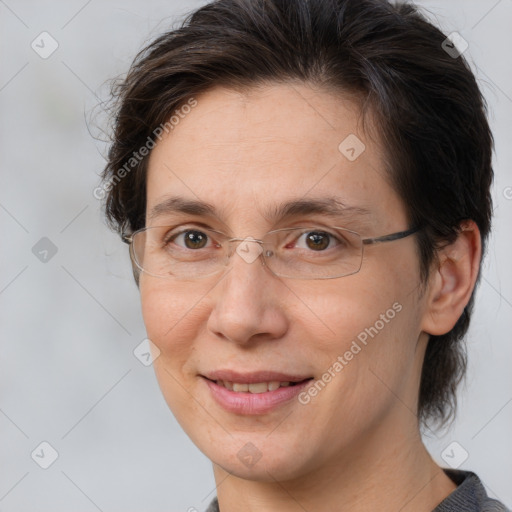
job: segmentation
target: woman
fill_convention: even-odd
[[[462,37],[444,35],[408,5],[393,5],[379,0],[220,0],[198,9],[178,29],[162,35],[139,54],[116,93],[115,135],[104,174],[107,218],[129,244],[157,377],[168,406],[191,439],[213,462],[217,493],[208,510],[309,511],[470,511],[507,510],[502,504],[489,498],[476,474],[437,466],[422,443],[419,426],[445,422],[455,410],[455,388],[464,372],[465,363],[461,340],[468,327],[482,255],[491,225],[492,140],[481,93],[464,59]]]

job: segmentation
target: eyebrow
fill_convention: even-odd
[[[333,197],[323,197],[307,199],[301,198],[287,201],[278,205],[272,205],[265,211],[264,216],[271,222],[301,215],[321,214],[330,217],[362,216],[363,217],[371,215],[371,211],[365,208],[345,204],[339,198]],[[210,216],[219,218],[219,214],[216,208],[212,204],[197,200],[189,199],[179,196],[173,196],[167,198],[153,207],[149,212],[148,219],[152,219],[166,214],[179,213],[200,216]]]

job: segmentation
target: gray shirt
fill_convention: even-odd
[[[435,508],[433,512],[512,512],[498,501],[488,497],[485,489],[481,481],[476,474],[467,471],[444,469],[445,472],[458,487]],[[210,504],[206,512],[220,512],[216,496]]]

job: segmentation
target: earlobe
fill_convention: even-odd
[[[428,298],[422,324],[422,331],[432,335],[444,335],[452,329],[462,314],[472,295],[478,275],[481,256],[481,239],[478,227],[474,221],[466,221],[460,225],[460,231],[455,242],[439,250],[437,267],[431,271]]]

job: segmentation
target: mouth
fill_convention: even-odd
[[[299,394],[308,383],[314,378],[273,372],[258,372],[247,374],[242,374],[230,371],[219,371],[204,375],[200,375],[208,387],[214,400],[226,410],[233,413],[248,415],[257,414],[264,414],[289,401]]]
[[[211,382],[215,382],[218,386],[222,386],[229,390],[237,393],[241,392],[257,394],[273,391],[283,387],[292,387],[311,379],[309,378],[298,382],[290,381],[271,381],[251,383],[247,383],[218,380],[214,381],[209,379]]]

